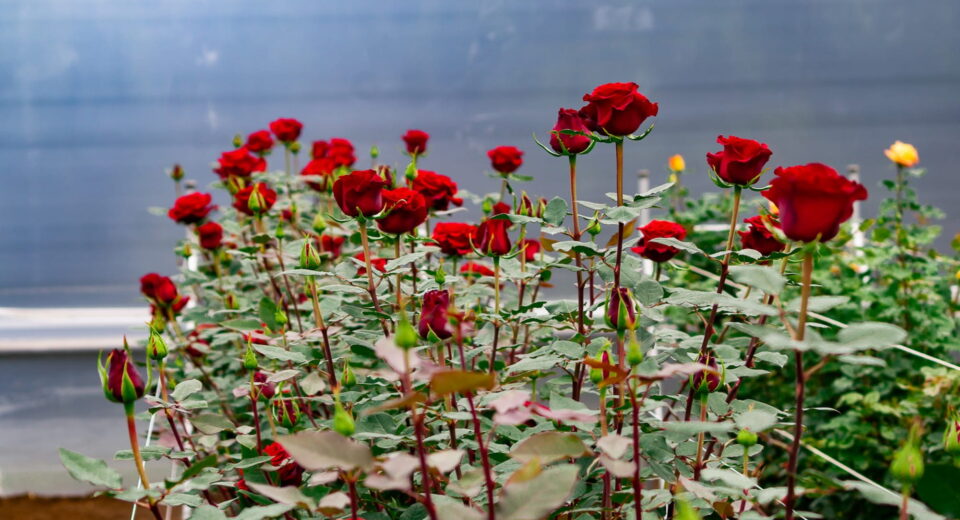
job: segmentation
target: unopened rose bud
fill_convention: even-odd
[[[181,250],[181,254],[183,258],[188,258],[193,255],[192,254],[192,248],[190,242],[184,242]]]
[[[903,484],[908,485],[915,483],[923,476],[924,470],[924,466],[923,455],[920,449],[913,443],[909,441],[895,453],[890,469],[892,474],[897,480]]]
[[[443,286],[445,282],[445,272],[442,266],[437,268],[434,275],[435,281],[438,285]]]
[[[147,353],[150,358],[157,361],[163,360],[168,354],[168,348],[161,336],[155,329],[151,328],[147,346]]]
[[[708,366],[712,369],[710,370],[702,370],[691,376],[691,384],[697,393],[701,395],[715,391],[723,384],[724,376],[723,370],[719,366],[716,360],[713,356],[708,355],[706,358],[702,357],[697,361]]]
[[[395,345],[401,349],[408,350],[417,346],[418,341],[417,332],[408,320],[403,315],[397,325],[395,336]]]
[[[272,407],[274,418],[276,422],[289,429],[294,427],[300,419],[301,412],[296,402],[290,399],[277,399],[272,402]]]
[[[621,287],[611,291],[606,303],[605,319],[607,326],[617,331],[618,334],[623,335],[626,330],[634,330],[637,320],[637,308],[632,293],[628,288]]]
[[[313,245],[311,240],[307,239],[304,243],[300,252],[299,267],[302,269],[316,270],[320,268],[322,264],[319,254],[315,247]]]
[[[528,216],[534,216],[534,211],[533,204],[531,200],[525,191],[523,191],[519,200],[519,202],[515,212],[517,215]]]
[[[315,216],[312,222],[312,229],[318,234],[322,234],[327,227],[327,223],[322,214],[318,212]]]
[[[485,198],[482,202],[482,204],[481,208],[484,214],[488,214],[492,211],[494,202],[489,198]]]
[[[355,431],[355,423],[352,415],[343,408],[338,399],[336,400],[333,420],[333,430],[342,435],[347,437],[352,436]]]
[[[249,341],[243,359],[243,367],[248,370],[256,370],[258,367],[258,361],[255,352],[252,347]]]
[[[372,145],[370,149],[370,156],[372,159],[376,159],[379,157],[380,153],[379,149],[376,145]]]
[[[417,176],[418,170],[416,166],[415,162],[411,161],[406,167],[405,172],[405,178],[410,181],[413,181]]]
[[[250,193],[247,203],[247,208],[255,215],[259,214],[266,209],[267,203],[261,190],[259,184],[254,186],[254,188]]]
[[[174,181],[178,181],[182,180],[185,175],[185,172],[180,164],[175,164],[170,172],[170,176]]]
[[[286,237],[285,227],[282,220],[278,222],[274,235],[277,239],[281,239],[281,240]]]
[[[628,345],[626,353],[626,359],[629,366],[634,367],[640,364],[643,360],[643,353],[639,344],[634,337]]]
[[[297,155],[300,151],[301,149],[301,145],[299,141],[298,141],[291,143],[288,147],[290,151],[293,155]]]
[[[685,161],[682,155],[678,154],[670,157],[668,161],[668,168],[673,172],[681,172],[685,170]]]
[[[113,349],[107,356],[105,363],[101,363],[98,355],[98,369],[105,397],[111,401],[128,405],[143,397],[145,390],[144,382],[134,365],[124,338],[124,349]]]
[[[591,368],[589,374],[591,382],[595,384],[598,384],[604,380],[603,375],[601,369],[597,368]]]
[[[235,148],[241,148],[244,144],[244,137],[240,134],[236,134],[233,139],[232,143]]]
[[[592,237],[596,237],[602,231],[602,227],[599,221],[599,216],[595,215],[586,228],[586,232],[592,236]]]
[[[224,299],[224,303],[226,308],[231,310],[235,310],[239,309],[239,302],[237,296],[231,292],[226,295]]]
[[[751,447],[757,444],[758,440],[757,434],[749,430],[744,428],[739,431],[736,438],[737,443],[745,448]]]
[[[356,383],[356,377],[354,372],[348,363],[345,363],[341,378],[341,382],[344,387],[348,388],[353,387]]]
[[[274,314],[274,320],[281,328],[289,322],[286,315],[282,308],[277,308]]]
[[[699,514],[689,503],[681,499],[677,501],[676,517],[675,515],[676,520],[701,520],[702,518]]]
[[[960,456],[960,416],[956,416],[947,421],[947,427],[943,439],[945,452],[954,456]]]

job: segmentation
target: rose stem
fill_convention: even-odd
[[[139,441],[134,416],[134,402],[129,403],[124,403],[125,412],[131,449],[139,477],[143,485],[144,489],[149,489],[150,485],[145,469],[144,464],[139,445]],[[156,504],[153,499],[148,497],[149,508],[157,520],[163,520],[160,514]]]
[[[169,408],[165,407],[164,408],[165,415],[180,451],[185,451],[184,445],[173,418],[173,414]],[[161,395],[164,402],[169,402],[169,398],[165,380],[165,363],[162,359],[158,364],[158,376],[160,381]],[[184,464],[188,467],[190,465],[187,459],[183,459]]]
[[[636,398],[637,387],[632,388],[630,395],[632,408],[632,426],[633,444],[632,442],[634,469],[633,487],[635,506],[635,516],[636,520],[641,520],[642,514],[641,501],[640,462],[640,450],[639,441],[640,437],[639,424],[639,409],[641,405],[645,400],[651,389],[651,385],[647,384],[645,391],[639,405]]]
[[[721,273],[718,281],[717,294],[722,294],[725,288],[725,283],[729,270],[729,266],[739,211],[742,191],[742,186],[734,186],[733,204],[728,235],[725,248],[726,252],[721,263]],[[710,314],[705,327],[704,334],[700,350],[700,358],[704,358],[709,350],[709,343],[714,331],[714,326],[718,312],[719,303],[716,303],[712,306]],[[694,396],[695,389],[691,386],[687,401],[684,418],[684,421],[689,421],[692,410],[692,400]]]
[[[616,178],[617,206],[623,206],[623,142],[622,139],[615,142],[616,162]],[[620,289],[620,276],[622,255],[624,228],[624,223],[620,222],[618,226],[617,242],[616,259],[614,269],[614,290]]]
[[[499,319],[500,315],[500,256],[493,256],[494,266],[494,282],[495,302],[494,335],[489,364],[489,372],[494,373],[496,355],[498,346],[500,325]]]
[[[694,480],[699,482],[701,470],[703,463],[703,451],[705,436],[705,432],[702,431],[698,433],[697,444],[697,454],[694,469]],[[700,400],[700,420],[702,423],[707,421],[708,405],[708,393],[704,393]]]
[[[263,454],[261,426],[259,418],[257,393],[257,389],[255,385],[254,372],[250,371],[249,381],[250,387],[250,396],[251,408],[255,425],[256,436],[258,453],[261,455]]]
[[[402,313],[403,309],[402,300],[402,272],[398,271],[396,278],[396,311],[398,315]],[[396,235],[395,252],[395,258],[400,258],[401,254],[401,241],[402,235]]]
[[[290,302],[292,303],[297,301],[292,291],[289,281],[288,276],[284,273],[282,277]],[[282,272],[286,271],[282,253],[282,240],[278,238],[278,243],[276,252],[278,261]],[[298,329],[301,334],[303,333],[303,328],[299,311],[294,313],[297,321]],[[289,311],[284,305],[284,309],[287,314],[288,321],[289,323]]]
[[[487,449],[484,442],[480,420],[473,399],[472,392],[466,392],[466,396],[471,414],[477,443],[483,468],[486,485],[487,507],[487,516],[488,520],[495,520],[494,499],[495,484],[493,479],[491,466]]]
[[[805,382],[802,351],[795,349],[796,377],[796,403],[794,432],[789,454],[787,473],[787,494],[785,500],[786,511],[785,520],[793,520],[796,497],[795,489],[798,463],[798,458],[803,428],[803,413]],[[807,311],[811,288],[811,282],[813,266],[813,257],[812,252],[807,252],[803,258],[802,279],[802,287],[800,311],[794,339],[799,342],[803,342],[807,318]]]
[[[358,499],[355,479],[349,476],[345,476],[348,484],[350,499],[352,515],[352,520],[358,520]]]
[[[578,304],[577,329],[581,344],[585,344],[586,338],[585,322],[584,318],[585,310],[585,299],[584,295],[585,285],[582,271],[583,267],[582,254],[575,250],[575,261],[577,268],[576,277]],[[572,239],[577,242],[581,237],[578,208],[577,185],[576,154],[568,155],[573,229]],[[573,399],[579,401],[581,392],[580,378],[584,369],[582,361],[578,361],[576,366],[572,392]]]
[[[328,371],[328,376],[332,389],[337,387],[336,371],[332,355],[332,351],[330,346],[327,328],[320,309],[318,293],[318,289],[314,278],[310,275],[307,282],[310,290],[315,319],[316,327],[320,329],[323,341],[324,353]]]
[[[361,219],[359,223],[360,232],[366,270],[368,285],[368,290],[374,307],[378,314],[383,314],[379,302],[374,282],[371,252],[368,237],[367,229],[365,220]],[[389,337],[390,333],[385,319],[381,316],[379,319],[385,336]]]
[[[419,460],[422,477],[423,499],[424,505],[431,520],[437,520],[437,514],[432,502],[431,493],[431,481],[424,438],[423,423],[425,415],[417,413],[416,403],[411,403],[410,408],[417,447],[417,453]],[[403,353],[404,370],[402,375],[401,384],[402,389],[405,394],[413,391],[410,377],[409,358],[409,350],[404,348]]]

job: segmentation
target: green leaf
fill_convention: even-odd
[[[560,197],[555,197],[549,201],[543,213],[543,220],[549,224],[557,226],[561,225],[565,219],[568,209],[568,205],[565,199]]]
[[[273,500],[281,504],[286,504],[294,506],[298,506],[303,505],[310,509],[315,508],[315,501],[303,494],[297,487],[291,486],[277,487],[265,484],[252,482],[248,482],[247,485],[256,492]]]
[[[808,311],[815,312],[825,312],[837,306],[842,305],[848,302],[850,298],[846,296],[811,296],[808,302]],[[798,312],[800,305],[800,299],[796,298],[788,303],[787,308],[790,312]]]
[[[292,435],[279,436],[277,440],[287,451],[296,462],[309,471],[316,471],[334,468],[349,471],[355,468],[367,468],[373,463],[373,457],[368,446],[343,436],[333,431],[302,431]]]
[[[428,252],[422,251],[403,255],[397,258],[389,260],[385,265],[386,272],[390,272],[398,268],[417,261],[423,258],[427,255]]]
[[[738,427],[747,429],[755,433],[763,432],[776,424],[777,418],[775,414],[761,410],[753,409],[745,412],[735,417],[735,421]]]
[[[263,328],[260,320],[253,318],[242,318],[240,319],[235,319],[226,321],[221,323],[223,327],[241,331],[253,331]]]
[[[308,361],[305,356],[299,352],[285,350],[281,347],[254,344],[253,346],[256,351],[268,358],[283,361],[291,361],[295,363],[304,363]]]
[[[119,473],[108,467],[106,463],[102,460],[88,457],[78,453],[63,448],[59,448],[59,455],[62,463],[67,470],[74,479],[92,484],[96,486],[102,486],[114,489],[122,487],[122,479]]]
[[[549,468],[530,480],[510,481],[503,487],[503,496],[496,505],[496,516],[498,520],[539,520],[564,504],[569,497],[579,476],[579,467],[574,465],[562,465]]]
[[[783,289],[786,283],[786,279],[775,269],[767,266],[751,265],[742,265],[730,267],[730,275],[736,281],[743,284],[749,285],[769,294],[779,294]]]
[[[667,245],[688,253],[705,255],[705,252],[692,243],[679,240],[675,238],[663,237],[650,239],[651,242]]]
[[[276,315],[278,307],[272,299],[266,297],[262,297],[259,303],[258,310],[258,315],[261,322],[266,323],[270,330],[279,330],[279,327],[276,321]]]
[[[229,430],[233,428],[233,424],[228,419],[221,415],[211,413],[207,414],[203,414],[190,418],[190,422],[199,430],[203,433],[208,435],[217,433],[224,430]]]
[[[510,451],[511,457],[524,463],[536,460],[545,465],[557,460],[579,457],[591,453],[576,434],[549,431],[536,434],[523,440]]]
[[[473,508],[467,506],[458,500],[445,495],[437,495],[435,494],[431,497],[435,505],[438,520],[480,520],[484,517],[480,512]]]
[[[218,509],[212,506],[204,504],[195,509],[190,517],[190,520],[226,520],[226,515]]]
[[[920,499],[937,512],[951,518],[960,518],[960,493],[957,493],[956,485],[960,480],[960,469],[952,465],[942,464],[926,466],[923,476],[917,484],[917,493]]]
[[[877,322],[866,322],[851,325],[839,332],[837,338],[840,343],[847,347],[856,349],[881,348],[899,343],[906,338],[906,331],[892,324]]]
[[[269,518],[274,518],[284,514],[294,508],[294,506],[287,504],[271,504],[273,505],[265,506],[249,507],[242,510],[235,518],[239,520],[261,520]]]
[[[200,496],[181,493],[174,493],[167,496],[161,503],[168,506],[182,506],[197,507],[204,501]]]
[[[202,388],[202,383],[195,379],[189,379],[178,383],[172,393],[170,394],[173,400],[177,402],[181,402],[194,393],[199,392]]]
[[[454,393],[459,393],[474,392],[479,389],[492,389],[496,382],[495,374],[491,372],[475,372],[456,370],[443,370],[433,374],[430,381],[430,388],[433,393],[439,395],[446,395]]]

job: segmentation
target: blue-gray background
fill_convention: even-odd
[[[208,166],[236,133],[257,130],[276,117],[297,117],[306,124],[305,139],[341,136],[355,141],[360,152],[377,142],[388,162],[400,162],[400,135],[410,126],[431,132],[431,154],[422,165],[452,176],[461,186],[475,192],[493,191],[484,150],[499,144],[515,144],[528,151],[522,173],[538,176],[530,190],[549,196],[565,193],[565,165],[536,150],[530,132],[547,133],[559,106],[579,107],[581,95],[604,81],[635,81],[662,108],[652,137],[627,149],[628,169],[650,168],[661,182],[666,158],[677,152],[686,155],[695,189],[708,189],[702,157],[720,133],[756,138],[770,144],[775,165],[821,161],[838,167],[860,162],[868,188],[893,172],[881,153],[895,138],[914,143],[931,173],[919,190],[924,199],[948,210],[947,233],[955,232],[956,168],[960,154],[960,5],[957,1],[825,0],[514,1],[379,1],[335,2],[5,0],[0,9],[0,305],[138,305],[135,280],[146,271],[172,272],[171,244],[183,231],[166,219],[147,214],[147,206],[169,206],[174,196],[164,169],[179,161],[202,186],[215,179]],[[582,198],[596,200],[612,188],[610,152],[603,149],[583,161]]]

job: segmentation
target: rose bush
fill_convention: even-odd
[[[283,168],[250,154],[264,150],[262,136],[223,154],[215,172],[234,203],[215,212],[209,203],[183,205],[188,234],[175,251],[192,258],[174,278],[152,273],[141,279],[141,291],[151,307],[146,381],[137,371],[126,348],[113,351],[101,371],[105,395],[124,404],[132,447],[120,455],[136,464],[144,486],[126,485],[101,462],[64,450],[63,462],[74,476],[105,488],[103,493],[136,503],[161,519],[163,506],[189,506],[194,518],[534,519],[539,518],[794,518],[822,504],[839,518],[829,500],[839,495],[861,502],[862,483],[811,473],[823,467],[800,449],[830,435],[821,417],[808,413],[822,371],[869,370],[919,326],[914,315],[892,316],[887,309],[856,313],[824,295],[845,292],[823,267],[842,255],[853,230],[847,223],[866,188],[820,164],[778,169],[769,189],[755,184],[770,148],[726,140],[724,151],[707,156],[725,195],[687,204],[677,183],[686,163],[671,159],[672,182],[635,195],[623,190],[623,146],[650,133],[636,131],[659,110],[631,82],[597,86],[579,113],[563,109],[545,151],[568,161],[571,196],[543,200],[514,189],[523,152],[510,145],[488,154],[501,182],[500,192],[479,196],[461,193],[450,178],[422,169],[428,134],[411,130],[403,138],[407,169],[385,167],[374,150],[369,170],[358,165],[352,144],[345,140],[315,141],[305,170],[294,166],[303,127],[294,120],[276,120],[269,128],[284,145]],[[616,187],[611,204],[577,199],[576,156],[615,150],[616,169],[599,181]],[[914,434],[896,458],[910,462],[901,472],[906,509],[937,517],[910,495],[924,492],[915,461],[923,441]],[[765,214],[742,221],[738,213],[752,189],[776,204],[780,222]],[[923,293],[919,279],[898,277],[856,283],[896,285],[906,302],[918,302]],[[137,434],[134,406],[142,399],[157,419],[144,449]],[[158,459],[174,464],[174,473],[161,484],[148,481],[144,461]],[[474,201],[483,213],[453,222],[449,206]],[[637,223],[643,211],[669,200],[668,219]],[[557,298],[544,295],[570,271],[577,281]],[[904,263],[920,269],[914,243],[901,243]],[[710,234],[697,229],[709,220],[727,221],[726,232]]]

